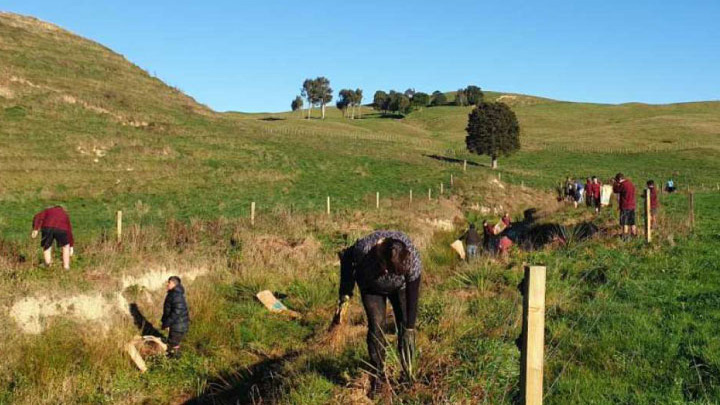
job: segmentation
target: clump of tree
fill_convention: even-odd
[[[492,168],[496,170],[498,156],[508,156],[520,149],[520,128],[516,115],[506,104],[498,102],[491,103],[480,102],[469,115],[467,128],[466,145],[468,150],[479,155],[489,155],[492,160]]]
[[[439,106],[446,105],[448,101],[447,100],[447,96],[442,92],[438,90],[437,90],[432,93],[430,103],[431,106]]]
[[[408,89],[402,93],[392,90],[388,93],[381,90],[376,91],[373,98],[373,105],[376,110],[381,111],[385,114],[390,113],[404,115],[410,113],[413,109],[427,106],[430,102],[430,96],[422,92],[418,92],[413,89]]]
[[[307,118],[309,119],[311,115],[312,106],[321,105],[322,119],[325,119],[325,107],[332,99],[332,88],[330,87],[330,83],[328,79],[324,77],[318,77],[314,79],[307,79],[303,82],[301,95],[308,101],[308,113]]]
[[[291,103],[291,108],[293,112],[301,110],[303,106],[303,101],[302,97],[298,95],[295,98]]]
[[[478,105],[483,102],[484,98],[484,94],[479,86],[471,85],[464,88],[458,89],[456,93],[454,104],[458,106]]]
[[[361,117],[361,113],[363,94],[363,90],[358,88],[354,90],[350,89],[340,89],[338,101],[336,103],[337,108],[343,112],[343,117],[354,119],[355,117],[355,108],[358,107],[358,116]]]

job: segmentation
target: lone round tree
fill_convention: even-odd
[[[469,115],[466,140],[466,145],[469,151],[481,155],[489,155],[492,159],[492,168],[497,169],[497,159],[499,155],[507,156],[520,149],[520,143],[519,134],[520,130],[516,115],[506,104],[497,102],[491,103],[481,102]]]

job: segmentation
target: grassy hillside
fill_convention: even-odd
[[[331,107],[326,120],[303,120],[300,113],[253,114],[213,112],[102,46],[35,19],[0,12],[0,322],[8,326],[0,331],[0,403],[236,403],[362,403],[365,374],[364,319],[359,301],[353,302],[350,324],[335,338],[325,332],[337,298],[337,250],[372,229],[391,228],[406,230],[421,248],[425,269],[419,328],[421,356],[418,384],[399,384],[395,400],[404,403],[500,403],[513,401],[518,392],[517,351],[513,342],[520,332],[518,284],[523,262],[548,264],[546,400],[550,403],[582,402],[605,403],[687,402],[710,403],[718,396],[720,355],[712,333],[719,319],[715,304],[718,242],[717,193],[709,190],[720,180],[720,102],[652,106],[639,104],[609,105],[561,102],[533,96],[488,92],[486,97],[511,104],[521,122],[523,150],[500,161],[500,172],[490,171],[487,158],[465,153],[464,130],[469,108],[447,107],[424,108],[401,119],[385,117],[365,107],[362,119],[348,120]],[[663,196],[661,227],[654,246],[617,241],[611,209],[594,219],[586,210],[568,210],[553,200],[550,188],[563,176],[611,175],[623,170],[638,183],[649,177],[707,189],[698,196],[698,227],[693,234],[686,225],[686,195]],[[598,237],[562,246],[554,243],[532,251],[517,250],[503,260],[487,257],[471,265],[460,261],[447,248],[469,220],[479,221],[509,210],[517,218],[525,208],[539,208],[550,225],[593,221],[603,230]],[[193,322],[182,361],[153,360],[150,372],[140,375],[129,363],[122,346],[139,331],[136,324],[159,319],[163,294],[159,289],[168,271],[186,276]],[[71,272],[39,268],[37,242],[27,238],[33,213],[56,202],[68,207],[76,230],[77,254]],[[269,314],[252,296],[264,288],[287,296],[283,302],[304,315],[300,321]],[[125,232],[122,244],[113,240],[114,212],[124,210]],[[252,227],[248,219],[251,200],[258,204],[257,223]],[[471,161],[466,174],[459,163],[433,158],[428,155]],[[15,315],[36,311],[42,313],[23,325]],[[127,304],[137,304],[141,316],[127,317]],[[326,196],[332,197],[332,216],[324,215]],[[390,360],[391,376],[398,379],[397,362]],[[375,192],[381,195],[381,209],[375,209]],[[438,199],[441,181],[446,192]]]

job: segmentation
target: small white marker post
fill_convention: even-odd
[[[464,160],[463,163],[463,171],[466,172],[467,170],[467,160]]]
[[[328,195],[327,197],[327,204],[326,209],[328,217],[331,213],[330,197]]]
[[[379,209],[380,205],[380,193],[378,192],[376,192],[376,209]]]
[[[430,189],[429,187],[428,192],[428,200],[431,201],[432,197],[431,187]]]
[[[441,195],[444,194],[444,184],[442,183],[440,183],[440,193]]]
[[[252,202],[251,203],[251,217],[250,215],[251,225],[253,225],[254,227],[255,221],[255,209],[256,205],[254,201]]]
[[[410,204],[412,204],[413,198],[413,193],[412,189],[410,189],[409,194],[409,200]]]
[[[450,174],[450,186],[452,187],[454,184],[453,174]]]
[[[121,243],[122,237],[122,212],[123,211],[119,210],[116,215],[117,236],[117,241]]]

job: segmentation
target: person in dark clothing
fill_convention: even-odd
[[[466,247],[467,259],[469,260],[477,256],[477,251],[481,241],[480,237],[477,231],[474,223],[471,223],[468,230],[462,235],[460,239],[465,241]]]
[[[62,251],[63,268],[68,271],[70,267],[70,258],[73,254],[74,246],[74,240],[71,223],[67,213],[61,206],[55,206],[46,209],[36,214],[33,219],[33,230],[31,236],[34,240],[40,232],[41,236],[41,244],[45,265],[50,266],[52,262],[52,249],[53,241]]]
[[[164,303],[164,309],[161,321],[162,329],[169,328],[168,343],[168,356],[176,358],[180,356],[180,345],[189,328],[189,315],[187,303],[184,295],[185,291],[180,278],[176,276],[171,276],[167,282],[167,294]]]
[[[629,232],[633,236],[637,236],[636,220],[635,216],[636,204],[635,187],[629,179],[626,179],[622,173],[617,173],[613,181],[613,192],[619,195],[618,196],[620,213],[620,224],[623,229],[623,238],[627,239]]]
[[[494,226],[486,220],[483,223],[483,246],[486,251],[492,253],[496,252],[496,242],[495,231]]]
[[[648,191],[650,189],[650,200],[651,222],[651,227],[656,229],[657,221],[656,222],[659,205],[657,190],[654,180],[648,180],[646,183]]]
[[[380,392],[386,379],[384,366],[386,342],[383,330],[386,319],[386,305],[388,299],[393,307],[398,338],[398,346],[402,365],[409,378],[413,377],[413,365],[415,350],[415,331],[422,267],[419,254],[409,237],[400,231],[374,231],[341,253],[341,276],[339,292],[339,306],[352,296],[355,284],[358,285],[368,322],[367,344],[371,361],[375,374],[373,381],[371,395]]]

